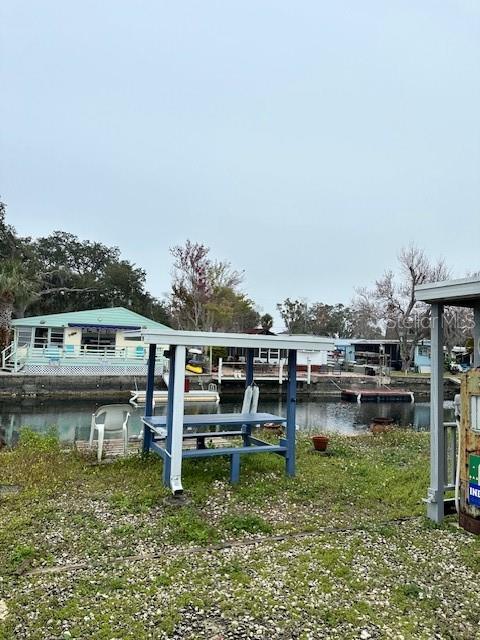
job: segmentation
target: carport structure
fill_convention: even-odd
[[[182,458],[203,458],[211,456],[226,456],[230,458],[230,478],[233,483],[239,482],[241,456],[259,453],[276,453],[285,459],[286,473],[292,477],[295,473],[296,391],[297,351],[334,351],[334,342],[329,338],[310,336],[274,336],[226,333],[146,329],[141,331],[144,342],[149,345],[149,354],[144,425],[143,452],[147,453],[151,451],[161,456],[163,460],[163,485],[170,487],[173,494],[182,494]],[[194,347],[206,348],[215,347],[237,347],[246,349],[246,387],[253,385],[254,349],[269,348],[288,350],[287,410],[285,417],[267,413],[251,412],[240,413],[184,415],[184,394],[186,355],[187,349]],[[169,345],[169,372],[167,409],[165,416],[155,416],[153,408],[154,376],[157,345]],[[285,425],[285,437],[280,437],[278,443],[271,444],[252,435],[252,427],[269,423]],[[234,446],[211,448],[205,447],[205,439],[218,437],[242,437],[242,446]],[[183,439],[196,437],[197,449],[183,449]],[[185,434],[184,427],[190,431]]]
[[[475,277],[420,285],[415,288],[415,296],[417,300],[431,305],[431,388],[430,421],[430,485],[426,500],[428,517],[439,524],[443,519],[445,514],[445,492],[455,488],[456,459],[455,450],[457,440],[455,423],[451,424],[444,422],[444,306],[468,307],[473,309],[474,325],[473,329],[474,347],[474,367],[480,367],[480,279]],[[451,464],[449,465],[446,433],[449,428],[455,429],[452,439]]]

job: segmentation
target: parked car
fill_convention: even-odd
[[[463,363],[451,363],[450,367],[450,371],[453,373],[464,373],[470,370],[471,366]]]

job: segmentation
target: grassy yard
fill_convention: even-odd
[[[315,454],[306,438],[298,442],[298,473],[295,479],[284,478],[282,459],[272,455],[246,457],[242,462],[241,484],[234,488],[228,484],[228,461],[219,458],[184,462],[184,483],[187,499],[176,507],[161,484],[161,461],[151,456],[146,462],[138,457],[98,466],[71,453],[62,452],[53,436],[42,438],[26,432],[18,449],[0,453],[0,484],[21,484],[21,493],[0,496],[0,639],[56,639],[67,638],[118,639],[259,639],[382,638],[422,640],[480,638],[479,541],[455,527],[453,519],[438,529],[425,520],[421,500],[427,488],[428,435],[405,431],[394,431],[380,436],[332,437],[329,456]]]

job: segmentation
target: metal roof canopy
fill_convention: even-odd
[[[130,332],[130,336],[141,336],[146,344],[160,344],[174,346],[205,346],[236,347],[249,349],[266,348],[306,351],[335,351],[334,339],[324,337],[283,335],[273,336],[253,334],[188,331],[183,331],[147,329],[135,332]]]
[[[450,306],[473,307],[477,306],[480,302],[480,277],[475,277],[438,282],[419,285],[415,288],[416,300],[432,304],[436,303]]]
[[[473,332],[474,344],[474,367],[480,367],[480,277],[468,278],[424,284],[415,288],[415,299],[431,305],[430,327],[431,331],[431,389],[430,412],[430,484],[426,500],[428,517],[439,524],[443,520],[445,513],[445,492],[455,487],[455,479],[448,484],[449,469],[446,449],[447,441],[444,415],[444,306],[453,306],[473,308],[474,314]],[[455,470],[455,460],[452,466]]]
[[[239,478],[241,455],[270,452],[284,457],[286,475],[293,476],[295,472],[296,395],[297,351],[315,351],[334,350],[335,346],[332,339],[322,337],[281,335],[275,336],[252,334],[185,331],[167,331],[160,329],[145,329],[138,331],[130,332],[130,336],[141,336],[149,346],[149,356],[144,419],[143,453],[153,451],[163,458],[163,483],[170,487],[174,495],[182,492],[182,458],[222,455],[229,457],[231,462],[231,482],[237,482]],[[183,450],[184,425],[188,422],[184,415],[184,393],[186,353],[191,346],[202,347],[238,347],[246,349],[246,367],[245,384],[252,400],[254,389],[254,356],[256,348],[288,349],[288,368],[286,418],[269,414],[259,414],[251,404],[240,414],[203,414],[196,419],[198,425],[212,425],[223,426],[241,422],[242,430],[224,435],[242,436],[243,446],[208,448],[201,447],[197,436],[197,450]],[[153,400],[157,344],[170,346],[167,412],[165,420],[166,429],[163,448],[155,438],[158,419],[154,414]],[[280,437],[277,446],[252,435],[252,426],[267,422],[286,424],[284,437]]]
[[[91,309],[53,314],[48,314],[41,316],[29,316],[13,320],[12,327],[66,327],[75,325],[78,327],[84,326],[113,327],[128,329],[141,328],[168,331],[168,327],[164,325],[124,307],[106,307],[108,308]]]

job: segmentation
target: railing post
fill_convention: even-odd
[[[221,384],[222,374],[223,362],[223,358],[220,357],[218,363],[218,384]]]

